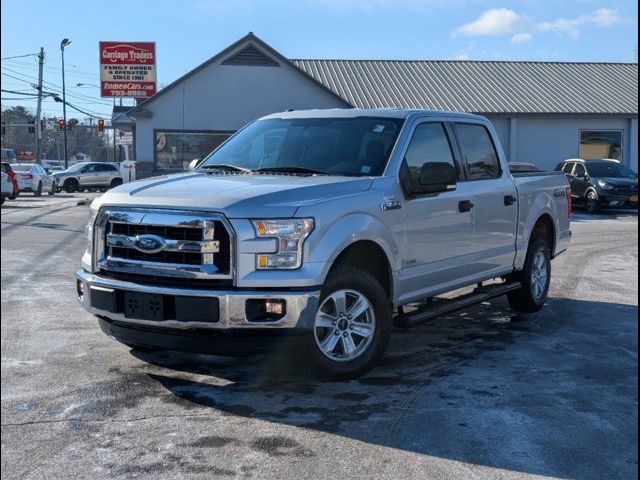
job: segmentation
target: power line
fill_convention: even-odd
[[[70,92],[68,95],[75,98],[92,101],[93,103],[101,105],[109,106],[113,105],[109,102],[101,101],[102,100],[97,100],[92,97],[81,94],[74,92]],[[31,85],[35,85],[35,81],[29,81],[27,75],[20,72],[15,71],[10,69],[5,69],[25,78],[20,78],[9,74],[2,71],[2,75],[4,75]],[[43,81],[43,83],[49,86],[59,89],[61,88],[60,86],[47,81]]]
[[[39,55],[36,53],[32,53],[30,54],[19,55],[8,57],[2,57],[1,60],[7,60],[17,58],[27,57],[32,56]]]

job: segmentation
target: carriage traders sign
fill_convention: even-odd
[[[156,94],[156,61],[155,42],[99,42],[100,63],[101,97],[124,97],[145,98]]]

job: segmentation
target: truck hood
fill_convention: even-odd
[[[97,199],[95,205],[99,207],[105,205],[124,205],[131,207],[185,208],[221,212],[229,218],[273,218],[292,217],[299,207],[336,197],[353,195],[368,190],[372,184],[372,179],[365,177],[269,175],[259,174],[222,174],[186,173],[152,178],[125,184],[109,191]]]

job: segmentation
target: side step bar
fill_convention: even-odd
[[[394,318],[394,324],[396,327],[406,329],[422,323],[436,317],[500,296],[521,288],[521,282],[514,282],[510,283],[504,283],[486,286],[480,286],[470,293],[449,300],[433,301],[427,302],[416,310],[409,313],[402,313]]]

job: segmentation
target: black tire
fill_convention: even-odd
[[[79,186],[77,189],[78,192],[84,192],[86,190],[85,187]]]
[[[303,337],[303,353],[306,363],[315,375],[330,380],[344,380],[356,378],[362,375],[372,368],[383,354],[386,348],[390,336],[392,321],[392,313],[387,293],[377,279],[367,272],[361,269],[349,266],[338,266],[330,273],[321,290],[319,306],[332,294],[341,290],[347,290],[354,291],[364,296],[371,306],[375,319],[375,326],[371,341],[363,349],[359,355],[351,360],[341,361],[332,360],[322,352],[316,340],[315,327]]]
[[[513,275],[510,280],[521,282],[522,287],[508,294],[508,301],[511,307],[518,312],[529,313],[533,313],[539,311],[544,305],[547,298],[551,276],[550,248],[545,239],[539,236],[531,240],[528,249],[523,270]],[[537,275],[538,270],[536,266],[536,261],[543,260],[545,269],[544,280],[544,287],[540,289],[539,284],[536,288],[534,278],[543,278],[541,274]]]
[[[596,214],[600,212],[601,208],[600,202],[597,193],[593,190],[589,190],[586,194],[584,202],[585,202],[585,207],[588,213],[592,214]]]
[[[34,192],[34,196],[39,197],[42,195],[42,184],[40,181],[37,188]]]
[[[115,178],[111,181],[109,189],[110,188],[114,188],[118,186],[123,184],[123,180],[120,178]]]
[[[63,185],[63,189],[68,193],[73,193],[78,190],[79,185],[78,181],[75,179],[69,179],[65,181]]]
[[[7,197],[11,200],[15,200],[19,196],[20,192],[19,191],[14,193],[13,193]]]
[[[5,197],[1,197],[0,200],[0,205],[3,205],[5,201]]]

